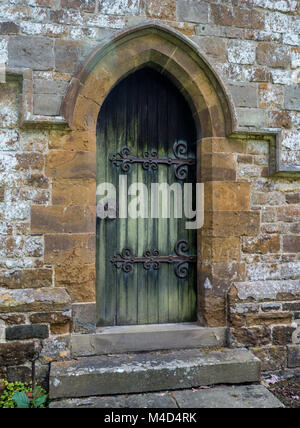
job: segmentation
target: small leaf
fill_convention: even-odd
[[[30,406],[30,401],[26,394],[27,393],[21,392],[17,392],[19,393],[15,393],[12,398],[13,400],[17,406],[17,408],[29,408]]]
[[[46,400],[47,400],[47,396],[45,395],[43,395],[33,400],[33,404],[35,408],[39,408],[41,405],[45,404]]]
[[[43,391],[41,387],[37,386],[34,391],[33,393],[33,397],[36,398],[40,395],[43,394]]]

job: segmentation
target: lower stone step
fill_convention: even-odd
[[[183,323],[183,324],[151,325],[144,325],[124,327],[120,326],[114,327],[105,327],[97,329],[97,334],[78,334],[72,335],[71,341],[72,355],[75,357],[80,357],[118,353],[139,352],[176,349],[181,349],[205,347],[226,347],[227,343],[227,329],[222,327],[212,328],[204,328],[194,324]]]
[[[102,397],[94,397],[56,401],[50,403],[50,408],[100,408],[115,409],[134,408],[138,409],[161,408],[239,408],[283,408],[284,406],[281,402],[262,385],[242,385],[240,386],[220,386],[207,389],[185,390],[169,392],[141,394],[137,395],[126,395]]]
[[[108,355],[95,357],[81,358],[75,361],[52,363],[50,373],[50,399],[85,397],[94,396],[162,391],[193,388],[206,385],[251,383],[260,381],[261,369],[261,361],[245,349],[230,349],[224,348],[216,350],[190,349],[186,350],[117,355],[113,356]]]

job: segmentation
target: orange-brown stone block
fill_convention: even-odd
[[[215,153],[211,154],[203,154],[201,161],[201,176],[202,182],[211,181],[236,181],[236,161],[233,154],[225,153]]]
[[[55,150],[49,152],[47,156],[46,163],[46,173],[47,177],[66,179],[96,179],[96,160],[95,153],[91,152],[85,152],[81,151],[77,152],[67,151],[53,151]]]
[[[231,333],[233,337],[237,342],[246,346],[250,346],[255,347],[265,346],[271,344],[271,329],[268,327],[260,327],[246,328],[240,327],[242,328],[237,328],[231,329]]]
[[[203,307],[201,312],[205,325],[209,327],[213,327],[222,326],[226,325],[226,303],[225,298],[212,295],[205,295],[204,300]]]
[[[56,150],[73,151],[77,152],[83,151],[96,152],[96,133],[87,131],[85,132],[76,131],[72,132],[60,132],[56,131],[51,133],[49,137],[49,150]]]
[[[49,264],[76,265],[90,264],[95,263],[95,245],[96,239],[95,235],[91,234],[69,235],[71,234],[60,234],[58,235],[45,235],[45,263]]]
[[[241,183],[219,182],[206,182],[205,185],[205,210],[224,211],[250,211],[250,183]]]
[[[145,10],[147,18],[157,18],[165,20],[176,20],[176,1],[174,0],[141,0],[141,7]]]
[[[10,289],[18,289],[35,288],[52,287],[52,269],[30,269],[28,270],[22,270],[4,273],[5,274],[0,274],[0,287],[6,287]]]
[[[270,346],[272,347],[258,348],[251,348],[251,352],[256,356],[262,361],[262,371],[276,371],[284,369],[286,366],[287,352],[286,347],[282,346]]]
[[[52,201],[53,205],[74,206],[91,206],[96,205],[96,180],[60,180],[58,181],[54,180],[52,187]]]
[[[260,228],[260,212],[242,211],[234,211],[230,212],[226,211],[219,211],[205,216],[205,222],[206,232],[213,236],[217,237],[242,236],[254,236],[259,234]]]
[[[66,208],[62,206],[51,206],[47,207],[39,206],[33,206],[31,210],[31,227],[32,233],[36,233],[40,234],[45,233],[93,233],[96,229],[96,207],[72,206]]]
[[[275,236],[271,235],[261,235],[254,238],[243,238],[243,243],[242,248],[243,252],[248,253],[255,254],[259,254],[276,253],[280,251],[280,236],[276,235]]]
[[[90,265],[62,266],[56,267],[55,272],[56,282],[56,286],[66,288],[71,296],[72,302],[91,302],[95,301],[95,292],[96,288],[95,281],[96,275],[95,268],[95,264]]]
[[[244,140],[235,139],[215,138],[204,138],[200,144],[200,150],[204,153],[246,153],[247,145]]]
[[[210,262],[225,262],[240,261],[240,237],[226,237],[222,238],[210,237],[204,237],[202,240],[202,260]]]
[[[283,313],[277,312],[275,313],[269,313],[259,314],[247,315],[246,317],[246,321],[248,326],[253,326],[262,325],[269,326],[275,324],[290,324],[292,321],[292,313]]]

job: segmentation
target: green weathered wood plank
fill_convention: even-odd
[[[197,233],[185,231],[185,220],[150,219],[119,219],[115,221],[107,220],[98,222],[97,237],[97,302],[98,318],[102,325],[119,325],[191,321],[195,320],[196,306],[195,294],[196,284],[195,269],[191,268],[191,276],[186,280],[180,280],[175,276],[173,265],[161,264],[160,271],[146,271],[141,264],[133,266],[133,271],[128,274],[121,270],[117,271],[110,261],[115,252],[129,246],[135,256],[142,256],[145,249],[159,249],[162,256],[173,254],[174,244],[180,239],[188,239],[191,243],[191,254],[196,251],[194,240]],[[124,172],[112,165],[108,158],[110,154],[118,152],[125,145],[131,148],[134,155],[143,156],[144,151],[156,149],[163,157],[172,154],[173,143],[178,140],[186,140],[189,144],[191,154],[195,153],[195,143],[194,127],[190,111],[182,97],[174,86],[154,71],[144,70],[129,77],[113,90],[101,111],[98,130],[98,183],[104,180],[118,184],[118,176]],[[157,172],[145,172],[141,165],[132,165],[132,169],[128,176],[128,187],[132,182],[143,180],[150,190],[151,182],[176,182],[174,175],[174,168],[160,165]],[[195,180],[194,171],[190,179]]]

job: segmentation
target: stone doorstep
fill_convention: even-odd
[[[227,329],[222,327],[220,328],[204,328],[194,324],[184,323],[182,324],[149,325],[122,327],[112,327],[98,328],[96,334],[72,334],[71,341],[72,356],[77,357],[111,354],[119,354],[129,352],[139,352],[163,350],[178,349],[184,349],[206,347],[210,348],[215,347],[227,347]]]
[[[209,389],[183,390],[179,391],[156,393],[133,395],[125,395],[105,397],[92,397],[81,399],[54,401],[50,404],[49,408],[105,408],[109,409],[140,408],[209,408],[284,408],[284,405],[262,385],[241,385],[239,386],[220,386]]]
[[[238,384],[259,382],[261,375],[261,361],[246,349],[232,349],[224,348],[219,350],[189,349],[182,350],[118,355],[81,358],[72,361],[52,363],[50,373],[50,398],[53,399],[113,395],[195,388],[205,385],[230,384]]]

